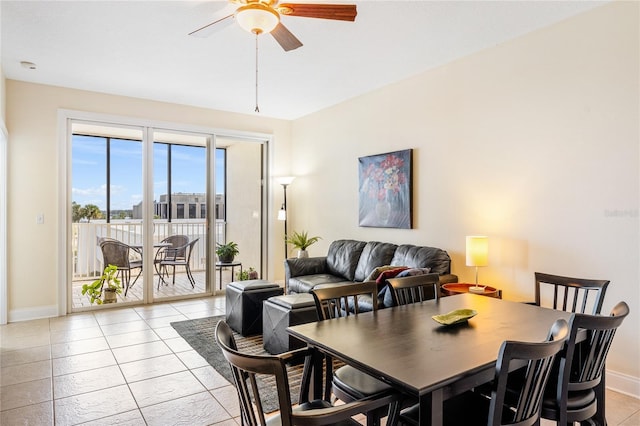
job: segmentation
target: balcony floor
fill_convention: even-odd
[[[154,274],[154,299],[173,298],[199,294],[203,295],[205,291],[205,271],[192,272],[195,282],[195,288],[192,287],[183,268],[176,270],[175,281],[175,286],[172,282],[172,277],[165,278],[166,284],[162,284],[158,287],[159,276]],[[82,285],[94,281],[92,280],[79,280],[72,283],[72,310],[86,308],[91,306],[88,296],[82,294]],[[133,286],[130,287],[125,298],[124,292],[118,296],[118,302],[141,302],[143,298],[142,295],[144,282],[142,274]],[[223,268],[222,275],[222,290],[226,289],[226,285],[232,281],[231,271]],[[219,277],[219,270],[212,274],[217,281]],[[216,291],[220,291],[220,285],[216,282]],[[132,276],[132,281],[136,277]]]

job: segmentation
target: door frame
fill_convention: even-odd
[[[262,164],[263,170],[262,221],[261,254],[265,267],[264,273],[268,276],[269,257],[267,247],[269,225],[273,220],[270,208],[263,207],[272,205],[269,189],[267,185],[268,181],[273,135],[269,134],[206,127],[181,123],[144,119],[74,110],[58,109],[58,158],[60,190],[58,200],[58,241],[57,246],[58,260],[58,315],[65,315],[71,312],[72,294],[68,290],[68,283],[71,278],[73,269],[70,253],[71,231],[71,176],[70,169],[71,159],[72,121],[84,121],[104,125],[141,127],[143,131],[143,151],[153,145],[149,140],[150,132],[160,129],[208,135],[213,148],[211,152],[215,151],[217,137],[236,138],[261,142],[265,147]],[[209,231],[213,237],[208,238],[207,255],[207,279],[210,284],[208,293],[202,296],[214,294],[214,288],[211,284],[215,270],[215,232]],[[148,178],[143,190],[143,195],[146,217],[152,217],[153,183]],[[147,220],[143,234],[143,244],[149,248],[152,244],[152,223]],[[152,166],[152,157],[147,154],[143,167],[143,172],[146,176]],[[208,172],[208,185],[215,193],[215,173]],[[146,291],[142,303],[147,304],[154,302],[152,291]],[[210,203],[215,203],[215,195],[208,197]],[[144,272],[151,275],[153,271],[149,268]],[[150,249],[142,251],[150,256]]]

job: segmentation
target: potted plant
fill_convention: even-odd
[[[95,303],[99,304],[106,303],[113,303],[117,302],[117,294],[122,294],[121,280],[117,278],[117,266],[113,265],[108,265],[105,268],[101,277],[89,284],[84,284],[82,287],[82,295],[88,294],[91,304]]]
[[[239,281],[249,280],[253,280],[258,279],[258,273],[252,266],[247,269],[237,273],[235,278]]]
[[[299,233],[295,230],[292,235],[286,238],[285,242],[295,247],[298,251],[298,258],[307,258],[308,256],[307,248],[318,241],[321,237],[317,236],[309,237],[307,231],[303,231]]]
[[[239,252],[237,243],[231,241],[225,244],[217,243],[216,255],[217,253],[218,258],[221,263],[229,263],[233,262],[234,258]]]

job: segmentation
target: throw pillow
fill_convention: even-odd
[[[396,277],[401,278],[399,277],[413,276],[429,274],[431,270],[431,268],[427,267],[425,268],[412,268],[401,271]]]
[[[405,266],[399,267],[396,266],[391,269],[388,269],[384,271],[380,274],[376,280],[377,283],[379,287],[384,284],[387,279],[396,277],[399,273],[405,270],[409,269],[409,268]]]
[[[385,266],[381,266],[374,268],[374,270],[366,277],[364,281],[375,281],[380,275],[384,271],[397,268],[396,266],[386,265]]]

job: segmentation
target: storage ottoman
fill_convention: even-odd
[[[262,307],[263,301],[271,297],[283,294],[283,289],[275,283],[265,280],[246,280],[228,283],[226,290],[226,321],[232,329],[244,336],[262,333]]]
[[[317,321],[317,315],[313,296],[309,292],[272,297],[265,301],[263,307],[263,345],[265,350],[272,354],[278,354],[306,346],[303,342],[290,335],[287,331],[287,327],[300,324]]]

